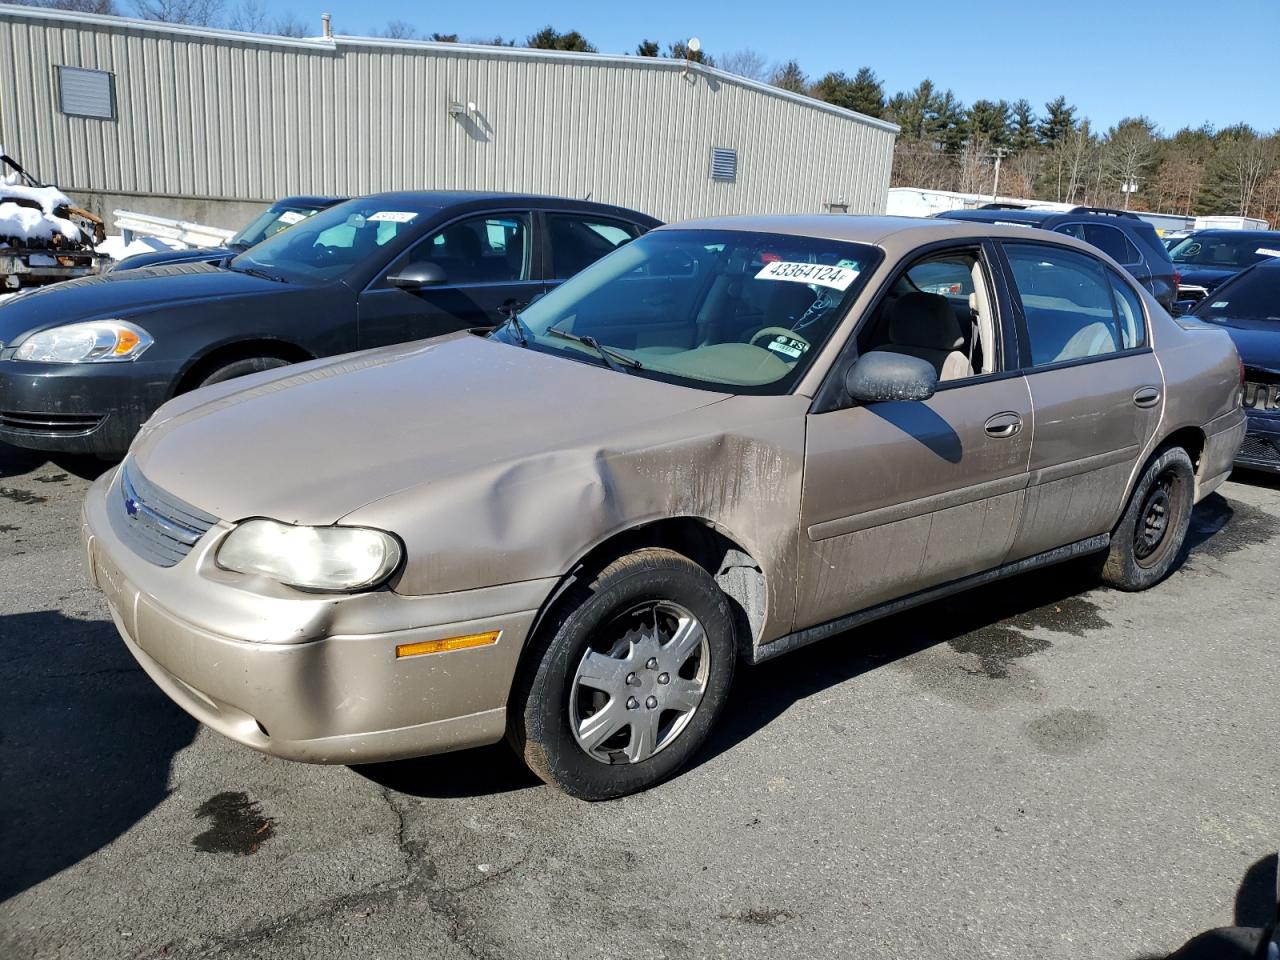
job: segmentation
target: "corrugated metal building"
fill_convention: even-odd
[[[748,212],[884,211],[896,126],[695,64],[664,59],[348,37],[291,39],[0,4],[0,143],[27,167],[100,212],[116,206],[232,226],[247,218],[244,200],[259,203],[293,193],[358,194],[401,188],[479,188],[583,196],[633,207],[669,220],[697,215]]]

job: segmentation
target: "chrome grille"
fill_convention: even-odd
[[[150,483],[127,459],[121,468],[119,496],[114,497],[109,514],[113,527],[122,540],[141,557],[159,566],[171,567],[186,556],[207,530],[217,522],[217,518],[187,504]]]

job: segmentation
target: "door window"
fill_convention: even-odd
[[[434,262],[444,270],[447,285],[507,283],[528,280],[530,272],[529,217],[525,214],[492,214],[457,221],[443,228],[414,247],[391,271],[399,270],[412,263]]]
[[[1015,293],[1021,304],[1027,330],[1032,366],[1040,366],[1114,353],[1121,349],[1117,331],[1114,291],[1099,261],[1075,252],[1037,244],[1006,243],[1004,247],[1015,282]]]
[[[1119,336],[1122,349],[1129,349],[1144,346],[1146,342],[1146,333],[1145,316],[1140,299],[1135,291],[1120,277],[1109,271],[1109,278],[1112,283]]]
[[[634,224],[609,219],[579,215],[547,214],[547,225],[550,238],[554,279],[567,279],[634,238],[641,232]]]
[[[1063,233],[1080,239],[1100,249],[1122,265],[1136,265],[1142,263],[1142,256],[1138,249],[1120,229],[1105,224],[1087,223],[1066,224],[1055,229],[1055,232]]]

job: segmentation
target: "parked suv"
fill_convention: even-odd
[[[1180,274],[1178,299],[1198,302],[1214,292],[1220,284],[1251,266],[1280,256],[1280,231],[1240,230],[1210,230],[1198,230],[1170,249],[1170,254]]]
[[[1180,278],[1169,254],[1152,225],[1130,212],[1081,206],[1068,211],[1034,209],[1012,210],[981,209],[946,211],[935,216],[943,218],[1033,227],[1076,237],[1105,252],[1137,279],[1166,310],[1172,311]]]

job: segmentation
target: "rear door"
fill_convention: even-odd
[[[536,265],[531,212],[521,210],[491,212],[463,217],[446,224],[402,254],[364,289],[358,298],[362,348],[432,337],[470,327],[498,325],[503,320],[503,305],[509,301],[522,305],[544,289]],[[386,279],[414,262],[434,262],[444,270],[446,282],[412,291],[393,287]]]
[[[1143,451],[1159,423],[1164,401],[1162,372],[1149,345],[1146,319],[1141,299],[1128,281],[1098,259],[1078,251],[1032,241],[1001,242],[1018,330],[1021,363],[1030,391],[1034,415],[1029,484],[1022,522],[1008,559],[1012,561],[1109,532],[1118,518],[1130,478]]]

